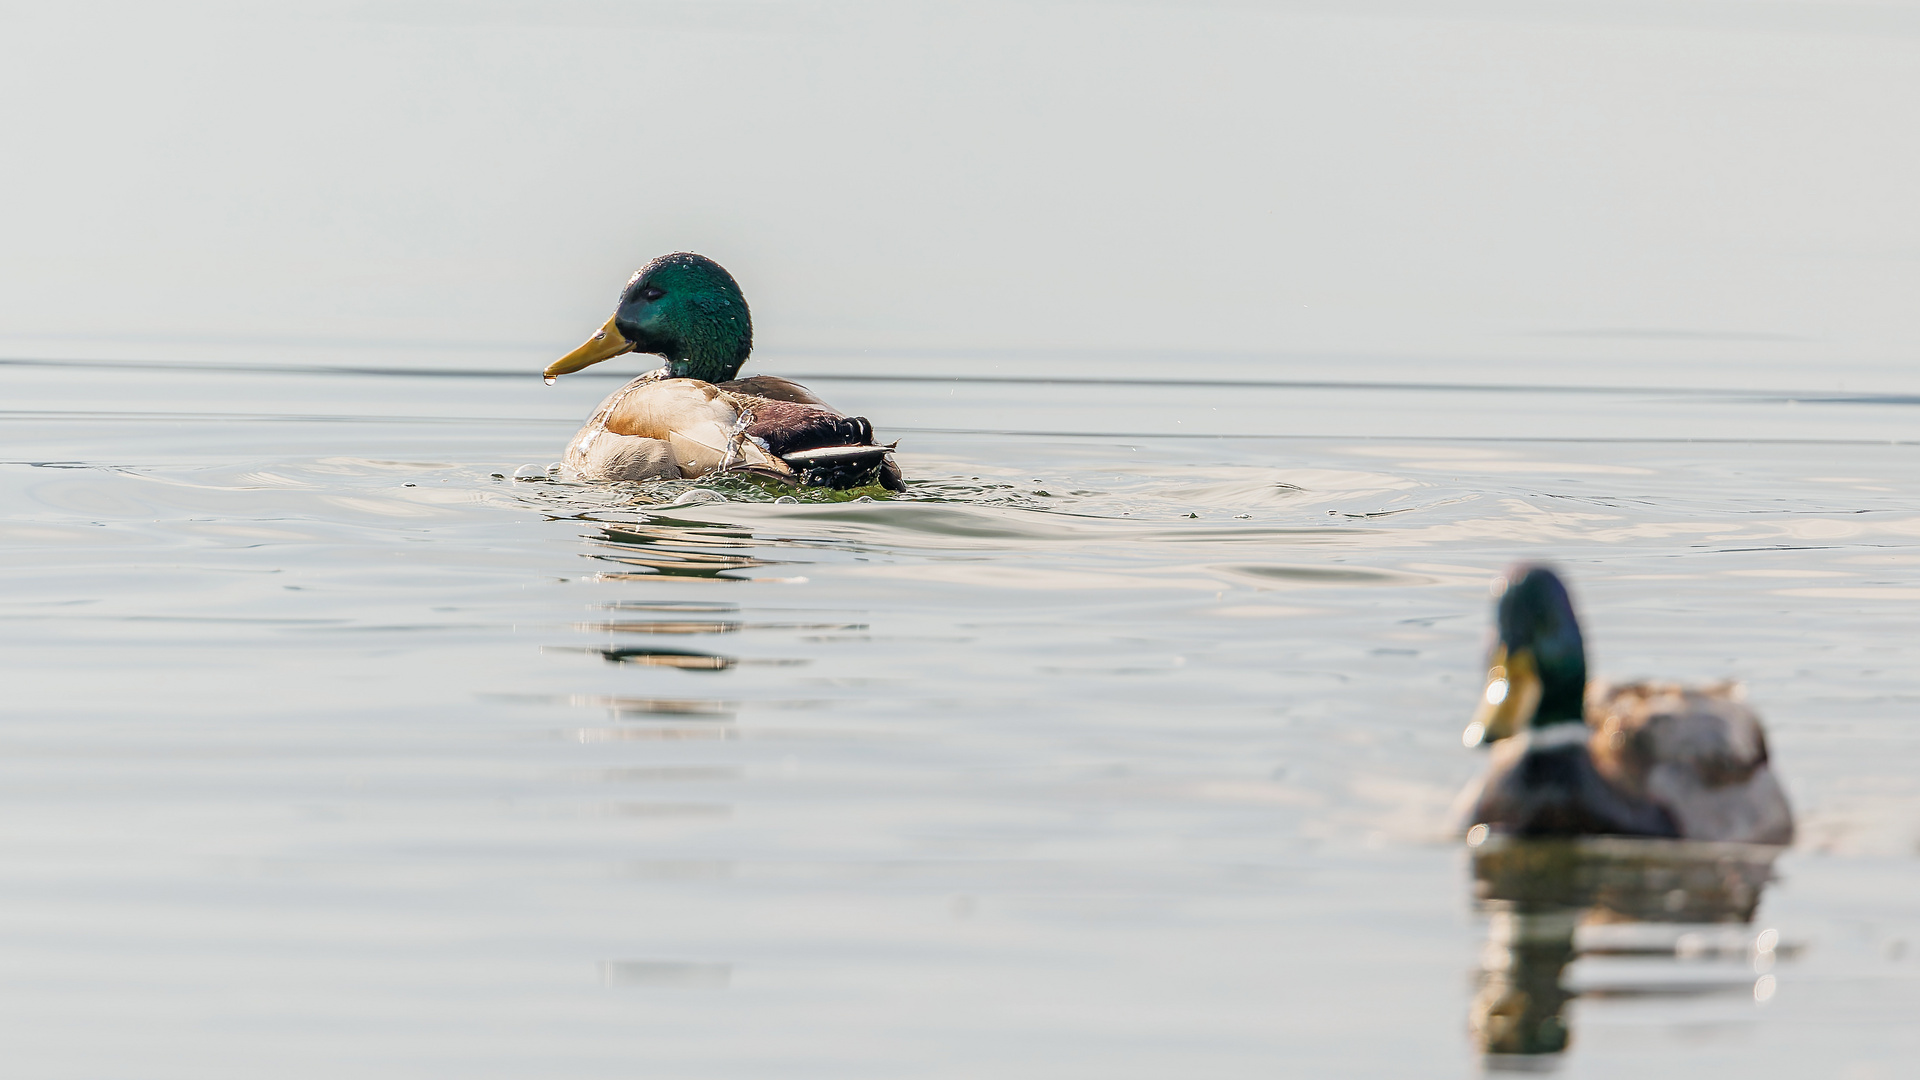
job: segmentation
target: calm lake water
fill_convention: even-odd
[[[1354,0],[1046,0],[167,0],[0,4],[0,894],[0,1041],[11,1076],[94,1078],[1449,1077],[1542,1066],[1572,1077],[1897,1077],[1920,1056],[1920,509],[1920,6],[1912,0]],[[1597,847],[1566,876],[1608,894],[1612,921],[1535,908],[1533,857],[1452,837],[1448,805],[1484,760],[1459,740],[1483,678],[1491,577],[1515,559],[1553,560],[1573,584],[1599,674],[1747,682],[1802,829],[1772,866],[1736,852]],[[754,309],[757,372],[796,377],[899,443],[912,490],[893,500],[779,503],[747,485],[587,486],[544,477],[574,429],[635,362],[616,361],[543,387],[537,372],[600,325],[631,269],[674,249],[704,252],[734,272]],[[1502,987],[1557,1007],[1572,1050],[1550,1059],[1485,1058],[1476,1037]]]
[[[486,1076],[1471,1075],[1484,1067],[1466,1026],[1490,926],[1445,811],[1481,760],[1458,737],[1480,683],[1491,575],[1513,558],[1553,558],[1575,581],[1600,672],[1747,680],[1803,828],[1727,950],[1584,955],[1568,968],[1571,1074],[1899,1075],[1913,1060],[1920,995],[1920,739],[1914,603],[1920,596],[1919,434],[1913,397],[1405,382],[1398,361],[1349,366],[1345,384],[1300,385],[1322,361],[806,357],[770,360],[896,437],[914,490],[893,501],[775,505],[753,488],[723,488],[727,501],[660,505],[688,491],[509,479],[550,459],[611,380],[492,368],[391,371],[44,362],[3,366],[7,695],[1,986],[9,1051],[49,1076]],[[1757,966],[1747,943],[1765,929],[1781,947]]]

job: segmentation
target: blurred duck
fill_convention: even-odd
[[[1526,837],[1606,834],[1787,845],[1793,838],[1792,815],[1772,769],[1759,717],[1743,703],[1736,683],[1697,687],[1647,682],[1589,688],[1582,635],[1566,588],[1552,570],[1520,565],[1496,584],[1498,638],[1479,710],[1462,737],[1467,746],[1494,743],[1486,775],[1462,795],[1467,827]]]
[[[889,446],[875,445],[869,421],[841,414],[798,383],[772,376],[736,377],[752,348],[751,316],[733,276],[715,262],[697,254],[677,253],[658,257],[635,273],[622,291],[615,313],[590,340],[545,368],[546,381],[629,352],[659,354],[666,364],[633,380],[606,398],[565,449],[564,465],[584,480],[641,480],[691,478],[724,472],[746,472],[798,485],[843,488],[877,483],[893,491],[906,488]]]

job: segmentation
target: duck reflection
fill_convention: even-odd
[[[754,536],[751,531],[736,526],[661,517],[633,524],[605,525],[593,539],[605,550],[590,557],[643,570],[602,575],[610,579],[636,576],[715,580],[746,580],[732,573],[773,564],[744,550],[769,543]]]
[[[740,662],[735,657],[692,650],[638,647],[606,647],[591,650],[610,662],[637,666],[666,667],[692,671],[724,671]]]
[[[1779,936],[1770,931],[1754,935],[1749,929],[1780,850],[1775,846],[1610,838],[1527,840],[1507,838],[1480,830],[1470,836],[1475,896],[1489,916],[1488,941],[1482,956],[1479,989],[1470,1008],[1470,1029],[1479,1049],[1490,1055],[1547,1055],[1566,1049],[1572,1036],[1565,1006],[1576,996],[1644,996],[1749,991],[1763,1001],[1771,984],[1764,971],[1771,967]],[[1629,985],[1597,984],[1584,989],[1567,986],[1566,969],[1577,958],[1605,956],[1671,960],[1674,967]],[[1680,965],[1732,955],[1753,966],[1722,970],[1722,977],[1703,981]]]
[[[1578,915],[1570,911],[1513,909],[1494,912],[1490,920],[1487,947],[1483,954],[1481,984],[1471,1007],[1470,1029],[1479,1048],[1486,1054],[1517,1055],[1553,1054],[1565,1049],[1570,1038],[1564,1008],[1573,995],[1562,986],[1562,974],[1575,955],[1573,929]]]

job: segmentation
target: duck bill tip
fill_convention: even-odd
[[[573,373],[592,365],[632,351],[634,346],[616,327],[614,318],[609,318],[602,328],[581,345],[546,367],[543,373],[544,378],[551,380],[561,375]]]

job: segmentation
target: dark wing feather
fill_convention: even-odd
[[[749,435],[764,442],[768,450],[777,455],[835,446],[864,446],[872,444],[872,426],[865,418],[842,416],[828,408],[764,399],[749,403],[752,419],[746,430]]]
[[[865,417],[846,417],[802,385],[780,377],[762,375],[715,384],[720,389],[740,396],[753,418],[746,433],[763,441],[774,455],[785,455],[826,448],[874,446],[872,426]],[[883,457],[877,469],[860,482],[875,482],[892,491],[906,491],[906,482],[898,465],[889,453]],[[800,469],[800,463],[788,462]]]

